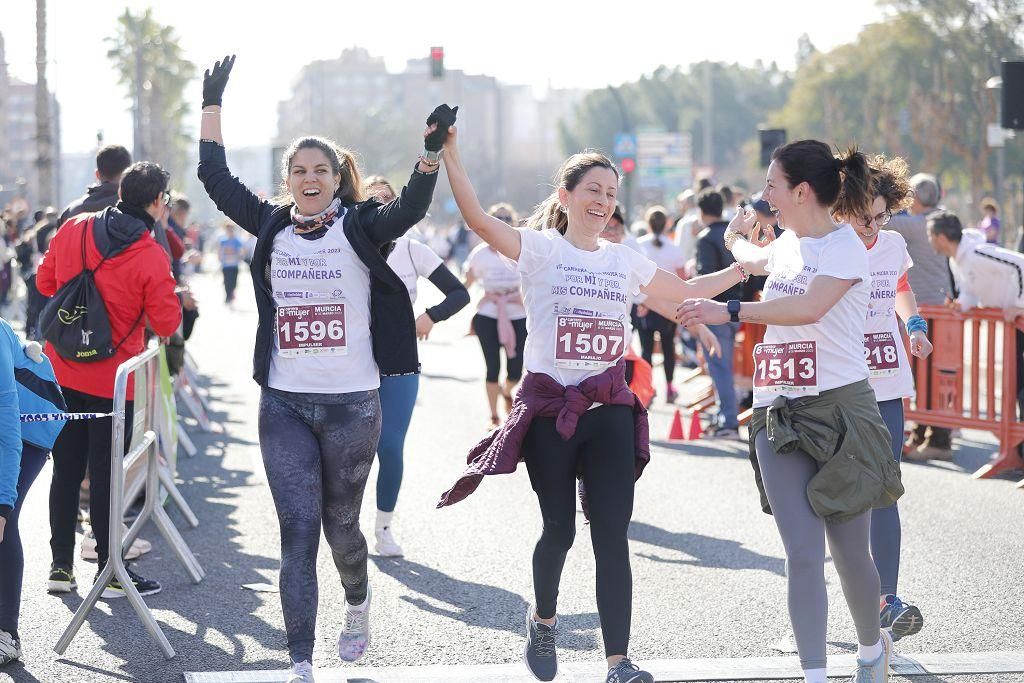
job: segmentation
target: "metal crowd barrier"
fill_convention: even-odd
[[[162,350],[154,341],[144,352],[120,365],[117,371],[114,390],[110,487],[110,510],[109,546],[112,550],[107,563],[89,594],[80,606],[54,648],[57,653],[63,655],[97,601],[111,577],[116,575],[132,607],[166,658],[174,658],[175,652],[127,574],[123,558],[145,523],[151,519],[194,583],[199,583],[206,574],[160,504],[163,489],[180,509],[189,524],[194,528],[198,521],[174,483],[173,475],[161,461],[160,434],[166,435],[168,417],[160,391],[159,363]],[[141,437],[135,447],[125,455],[125,424],[133,416],[125,414],[128,380],[132,373],[136,373],[136,398],[141,392],[142,398],[135,403],[137,412],[141,402],[142,422]],[[145,501],[141,512],[126,534],[122,527],[123,511],[144,486]],[[146,475],[132,491],[125,491],[125,471],[139,458],[146,458]]]
[[[209,404],[200,391],[197,379],[197,367],[194,360],[186,350],[184,363],[182,369],[174,379],[174,393],[197,421],[201,429],[205,432],[213,431],[212,423],[208,416],[209,410]],[[185,434],[181,444],[190,458],[195,452],[195,448],[188,436]]]
[[[999,448],[990,461],[973,473],[973,478],[990,478],[1014,469],[1024,469],[1024,460],[1017,449],[1024,440],[1024,423],[1017,417],[1018,403],[1017,371],[1022,359],[1017,344],[1017,330],[1024,331],[1024,320],[1012,325],[1004,321],[1002,310],[982,308],[960,313],[941,306],[920,306],[920,313],[929,323],[929,336],[935,349],[927,360],[911,358],[918,393],[906,412],[906,420],[946,428],[966,428],[992,432],[998,440]],[[1017,487],[1024,489],[1024,480]]]

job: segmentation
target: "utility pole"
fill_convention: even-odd
[[[713,167],[712,143],[713,137],[713,93],[711,85],[711,61],[705,61],[703,71],[704,108],[703,143],[703,163],[709,169]]]
[[[53,147],[49,94],[46,78],[47,53],[46,48],[46,0],[36,0],[36,56],[37,78],[35,94],[36,133],[37,153],[36,162],[38,187],[35,199],[38,206],[42,206],[55,204],[55,193]]]

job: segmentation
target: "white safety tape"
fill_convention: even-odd
[[[115,413],[92,413],[87,412],[83,413],[32,413],[20,414],[20,421],[24,423],[79,420],[96,419],[115,416]]]

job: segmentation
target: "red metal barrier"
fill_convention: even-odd
[[[965,313],[954,312],[942,306],[920,306],[920,313],[929,323],[929,337],[935,348],[929,359],[911,358],[918,396],[908,402],[905,419],[939,427],[976,429],[993,433],[998,439],[999,449],[988,463],[973,474],[973,478],[989,478],[1013,469],[1024,469],[1024,462],[1017,449],[1024,440],[1024,424],[1017,417],[1017,373],[1021,350],[1018,346],[1017,329],[1024,331],[1024,322],[1018,320],[1016,325],[1005,323],[999,309],[975,309]]]

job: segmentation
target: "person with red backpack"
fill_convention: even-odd
[[[80,214],[66,221],[54,236],[37,272],[37,287],[42,294],[53,298],[40,317],[40,326],[47,340],[46,349],[70,412],[112,412],[116,368],[145,349],[144,331],[147,326],[159,337],[171,336],[181,323],[181,308],[176,295],[169,257],[151,233],[157,220],[164,212],[169,174],[154,162],[136,162],[121,177],[118,204],[98,212]],[[111,423],[105,418],[68,423],[53,446],[53,474],[49,498],[52,564],[47,586],[50,592],[70,592],[76,588],[73,564],[80,485],[87,470],[92,483],[90,508],[101,571],[107,560],[110,505]],[[80,316],[69,316],[60,304],[72,300],[69,290],[76,287],[88,297],[90,287],[98,294],[97,307],[75,307]],[[161,586],[128,570],[141,595],[157,593]],[[125,596],[119,580],[113,576],[103,592],[104,599]],[[79,331],[75,347],[70,347],[66,332],[76,324]],[[125,444],[130,443],[131,418],[126,420]],[[95,337],[110,335],[108,344],[98,343]],[[129,381],[127,395],[134,396],[133,381]],[[132,415],[132,402],[126,402],[126,415]]]

